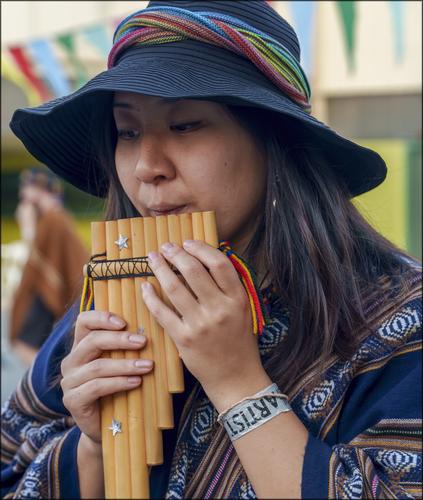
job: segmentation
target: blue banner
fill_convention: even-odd
[[[407,3],[402,0],[397,1],[388,1],[389,4],[393,26],[394,38],[394,48],[395,58],[397,62],[401,62],[403,58],[404,54],[404,10]]]
[[[43,77],[48,83],[56,97],[58,97],[71,93],[72,89],[69,82],[64,69],[57,58],[50,42],[44,39],[39,39],[28,42],[27,46],[32,58]]]
[[[83,35],[89,42],[92,45],[98,50],[102,57],[107,58],[110,51],[112,47],[112,36],[108,34],[106,28],[102,25],[96,25],[83,29],[81,32]]]
[[[289,5],[292,13],[294,28],[299,39],[301,50],[301,64],[307,75],[310,76],[313,70],[313,53],[315,25],[316,2],[312,1],[291,1]]]

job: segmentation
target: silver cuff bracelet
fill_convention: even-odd
[[[283,412],[291,411],[291,407],[288,402],[287,396],[281,393],[277,385],[273,384],[268,387],[251,396],[245,398],[218,416],[218,422],[222,424],[230,437],[232,442],[249,432],[260,426]]]

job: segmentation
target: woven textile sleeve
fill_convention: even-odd
[[[1,442],[1,498],[79,498],[78,473],[76,463],[76,453],[80,432],[73,422],[69,414],[62,404],[62,395],[60,384],[54,382],[60,368],[60,362],[65,352],[69,340],[75,312],[71,309],[57,325],[39,353],[30,370],[25,374],[18,387],[7,401],[2,409]]]
[[[420,295],[404,304],[390,315],[379,327],[376,332],[364,341],[353,360],[348,363],[337,363],[328,370],[320,383],[311,390],[303,392],[297,400],[297,409],[318,432],[311,433],[306,447],[302,478],[302,497],[307,498],[422,498],[422,478],[421,359],[422,304]],[[339,380],[351,378],[350,385],[340,394],[336,394],[341,386]],[[322,407],[331,408],[329,413]]]

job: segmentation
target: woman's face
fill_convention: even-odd
[[[214,210],[216,214],[219,238],[228,240],[240,251],[245,248],[253,234],[265,192],[266,178],[265,158],[250,133],[241,127],[225,106],[208,101],[186,100],[171,100],[131,93],[122,92],[115,95],[114,104],[114,115],[118,136],[115,157],[117,173],[123,188],[134,205],[142,216],[156,216],[165,214]]]

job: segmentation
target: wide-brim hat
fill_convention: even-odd
[[[234,105],[241,105],[265,109],[278,113],[286,119],[280,122],[295,125],[296,141],[310,146],[321,153],[326,161],[345,182],[352,197],[378,186],[386,177],[386,165],[378,154],[341,136],[314,117],[301,105],[284,92],[248,58],[226,48],[195,39],[184,39],[147,46],[132,46],[119,55],[113,66],[96,76],[75,92],[33,108],[17,109],[13,115],[10,127],[32,155],[58,175],[83,191],[99,196],[106,196],[108,183],[105,172],[94,155],[91,137],[93,127],[102,127],[96,118],[99,109],[115,91],[126,91],[167,98],[215,100]],[[233,1],[151,1],[147,7],[152,8],[167,6],[200,15],[207,12],[238,19],[258,32],[265,33],[280,44],[294,63],[300,60],[298,40],[292,27],[263,0]]]

